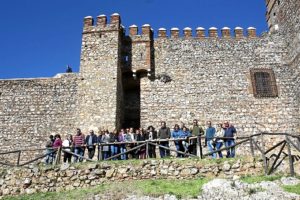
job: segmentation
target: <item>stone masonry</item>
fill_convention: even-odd
[[[188,124],[195,118],[203,122],[210,119],[213,123],[229,120],[236,126],[239,134],[247,135],[260,130],[277,132],[300,133],[299,103],[300,27],[300,0],[266,0],[267,10],[266,16],[270,31],[257,37],[255,28],[250,27],[246,31],[239,27],[232,29],[225,27],[220,30],[212,26],[208,31],[199,26],[195,31],[187,27],[182,32],[176,28],[169,30],[160,27],[156,38],[150,25],[146,24],[140,28],[135,25],[129,26],[129,35],[121,24],[121,17],[116,13],[110,16],[109,22],[105,15],[98,16],[95,21],[91,16],[84,18],[80,73],[60,74],[53,78],[37,79],[0,80],[0,144],[2,151],[25,147],[43,147],[48,135],[55,133],[63,134],[72,133],[76,127],[80,127],[85,134],[90,128],[110,129],[133,126],[138,127],[146,127],[152,125],[158,128],[160,120],[165,120],[169,126],[182,122]],[[254,89],[250,73],[251,69],[271,69],[274,73],[278,93],[277,97],[261,98],[255,97],[253,93]]]

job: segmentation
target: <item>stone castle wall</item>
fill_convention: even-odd
[[[209,177],[228,177],[247,175],[262,174],[262,162],[251,159],[242,159],[226,161],[222,161],[217,163],[206,161],[186,159],[181,160],[152,160],[136,161],[131,164],[130,161],[121,163],[108,162],[94,163],[76,166],[65,166],[49,168],[45,167],[41,168],[34,166],[30,168],[22,168],[0,169],[0,196],[14,195],[53,191],[59,192],[67,190],[73,190],[77,188],[84,188],[94,186],[101,184],[109,184],[110,182],[136,180],[147,179],[187,179]]]
[[[285,60],[286,64],[286,67],[293,71],[293,75],[291,78],[291,82],[294,82],[296,84],[291,89],[294,93],[295,99],[298,104],[298,115],[297,119],[299,128],[300,124],[300,92],[299,88],[300,80],[300,32],[299,34],[300,28],[300,1],[296,0],[286,0],[282,1],[276,0],[267,0],[266,2],[268,7],[267,14],[267,19],[270,29],[271,27],[271,32],[279,32],[285,36],[285,41],[287,44],[288,54]]]
[[[179,38],[156,39],[154,43],[155,53],[155,77],[161,74],[165,74],[172,78],[170,82],[164,83],[159,79],[151,80],[147,78],[141,78],[141,117],[142,125],[148,125],[154,122],[157,124],[161,120],[166,120],[170,126],[181,121],[186,123],[191,122],[195,118],[202,121],[211,120],[215,123],[228,120],[237,126],[240,133],[245,134],[251,134],[253,130],[251,126],[256,126],[255,122],[266,125],[266,128],[259,126],[259,128],[268,131],[293,131],[297,130],[296,123],[298,105],[295,101],[294,91],[289,90],[295,86],[290,78],[294,77],[293,71],[284,67],[284,60],[287,54],[287,48],[282,35],[266,35],[260,38],[228,39],[216,39],[208,38],[203,40]],[[279,92],[279,96],[274,98],[255,98],[253,94],[250,72],[251,68],[264,68],[273,69],[275,74],[277,85]]]
[[[94,26],[93,18],[87,16],[84,21],[84,27],[82,40],[80,70],[82,80],[79,86],[80,89],[79,100],[78,126],[87,131],[92,127],[104,127],[112,130],[120,123],[121,117],[119,112],[122,101],[122,77],[120,65],[121,32],[120,27],[120,19],[119,15],[112,15],[111,18],[110,24],[106,24],[106,17],[99,16],[96,24]]]
[[[44,147],[47,137],[51,134],[62,134],[70,133],[76,125],[76,110],[78,90],[78,74],[66,74],[56,78],[11,80],[0,80],[1,95],[0,96],[0,141],[1,151],[20,149],[27,149],[30,147]]]
[[[299,11],[300,6],[298,0],[286,0],[269,8],[269,13],[278,12],[275,16],[270,14],[269,25],[279,23],[279,32],[274,29],[260,37],[255,37],[255,28],[248,29],[248,36],[244,37],[242,29],[236,28],[233,35],[228,28],[223,28],[219,34],[216,28],[209,29],[207,38],[204,28],[198,28],[193,38],[192,30],[188,28],[184,29],[182,38],[178,29],[172,29],[168,38],[166,29],[159,29],[157,38],[153,40],[153,31],[149,25],[144,25],[141,30],[141,35],[138,35],[138,28],[132,25],[129,29],[129,35],[125,35],[125,30],[121,25],[121,20],[119,14],[113,14],[107,24],[107,16],[99,15],[95,24],[92,17],[85,17],[84,22],[80,68],[80,74],[69,74],[54,78],[44,79],[0,80],[0,144],[3,150],[13,149],[17,146],[30,146],[43,147],[48,135],[52,133],[66,134],[79,126],[85,133],[92,127],[107,128],[112,131],[115,127],[120,128],[127,117],[131,119],[139,119],[142,127],[152,125],[158,128],[160,120],[166,120],[169,126],[182,121],[187,124],[196,118],[203,122],[210,119],[214,124],[226,120],[233,123],[241,134],[249,134],[258,130],[295,133],[300,131],[300,118],[299,107],[300,103],[299,48],[300,41],[299,30]],[[254,98],[250,72],[252,68],[270,69],[274,71],[278,93],[278,97],[272,98]],[[162,77],[169,77],[171,81],[164,81]],[[133,82],[133,77],[138,78]]]

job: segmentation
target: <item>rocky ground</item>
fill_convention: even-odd
[[[273,182],[269,181],[265,181],[258,183],[250,184],[240,181],[239,177],[235,177],[231,180],[223,179],[215,179],[203,185],[202,189],[202,193],[198,196],[197,200],[238,200],[236,199],[243,200],[300,200],[300,195],[289,193],[284,191],[281,186],[288,185],[296,185],[300,183],[300,179],[289,177],[288,178],[284,177],[279,180]],[[114,195],[96,195],[88,200],[114,199],[133,200],[177,200],[178,198],[173,195],[167,195],[158,197],[154,197],[133,195],[129,195],[122,198],[118,197]]]

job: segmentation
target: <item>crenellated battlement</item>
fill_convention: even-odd
[[[185,27],[182,31],[176,27],[172,27],[169,31],[165,28],[159,28],[157,31],[157,38],[183,38],[188,39],[192,38],[203,39],[211,39],[209,38],[215,39],[220,38],[229,39],[233,38],[237,39],[248,38],[256,38],[257,36],[256,32],[256,28],[252,27],[247,28],[246,32],[244,34],[244,29],[240,27],[236,27],[233,31],[233,33],[229,27],[223,27],[219,32],[219,29],[215,27],[211,27],[207,30],[202,27],[197,27],[195,31],[189,27]],[[125,28],[121,24],[121,16],[117,13],[115,13],[110,16],[110,23],[108,23],[107,15],[101,15],[97,16],[96,21],[92,16],[88,16],[84,18],[84,33],[86,32],[101,31],[118,30],[121,28]],[[154,32],[149,24],[145,24],[140,27],[134,24],[129,27],[129,36],[134,39],[140,39],[145,37],[150,38],[153,36]]]
[[[219,32],[218,28],[214,27],[209,28],[207,32],[206,29],[202,27],[197,27],[195,31],[193,31],[191,27],[186,27],[181,31],[178,27],[174,27],[169,30],[169,31],[165,28],[159,28],[157,32],[157,38],[171,38],[173,39],[180,38],[191,39],[189,38],[206,39],[212,38],[214,39],[221,38],[228,39],[233,38],[237,39],[248,38],[256,38],[257,36],[256,32],[256,28],[252,27],[247,28],[246,34],[244,34],[244,29],[240,27],[236,27],[232,33],[231,29],[228,27],[223,27]],[[138,36],[149,35],[153,34],[153,30],[152,30],[150,25],[148,24],[143,25],[141,29],[141,33],[139,33],[139,28],[138,26],[134,24],[129,27],[129,36],[133,37]]]
[[[97,16],[96,20],[91,16],[88,16],[84,18],[84,24],[83,31],[84,33],[88,32],[99,31],[104,30],[102,31],[115,30],[119,30],[121,26],[121,18],[119,14],[117,13],[115,13],[110,16],[110,23],[108,23],[108,20],[106,15],[101,15]],[[94,22],[96,21],[96,23]]]
[[[222,28],[220,32],[216,27],[212,27],[207,30],[209,31],[206,31],[206,29],[202,27],[197,27],[195,31],[194,31],[189,27],[184,28],[182,31],[182,35],[179,34],[181,33],[180,29],[175,27],[176,28],[171,28],[170,32],[169,30],[170,36],[168,37],[173,38],[180,38],[182,37],[188,39],[192,38],[203,39],[207,39],[211,38],[215,39],[220,38],[226,38],[224,39],[234,38],[238,39],[245,38],[253,38],[257,37],[256,33],[256,29],[250,26],[247,30],[247,34],[245,36],[243,28],[237,27],[234,30],[233,35],[230,28],[226,27]],[[168,38],[167,30],[164,28],[159,28],[157,34],[159,39],[160,38]]]

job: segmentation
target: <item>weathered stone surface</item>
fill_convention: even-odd
[[[111,169],[107,171],[106,172],[106,177],[108,178],[112,178],[115,171],[115,169]]]
[[[283,185],[295,185],[300,184],[300,180],[296,178],[292,177],[282,177],[281,180],[280,180]]]
[[[298,0],[287,0],[277,4],[268,4],[268,22],[271,29],[270,33],[257,37],[225,38],[182,38],[178,37],[166,38],[153,38],[150,27],[141,35],[127,36],[120,24],[120,20],[104,27],[96,26],[85,27],[83,33],[79,73],[60,74],[53,78],[0,80],[0,145],[2,150],[6,151],[20,147],[44,147],[49,135],[57,133],[64,135],[72,132],[76,127],[80,127],[85,134],[90,128],[112,130],[117,127],[139,124],[143,127],[151,125],[157,126],[161,120],[165,120],[169,126],[182,121],[187,125],[194,119],[199,119],[202,126],[205,120],[211,120],[215,124],[227,119],[234,124],[240,135],[248,135],[258,131],[295,133],[300,132],[300,115],[299,110],[300,100],[299,77],[300,50],[299,24],[300,4]],[[252,82],[250,73],[251,69],[273,69],[279,96],[270,98],[260,98],[253,96],[255,86]],[[22,157],[23,161],[41,154],[37,152],[32,154],[28,153]],[[133,80],[132,74],[139,79]],[[226,88],[226,92],[219,91]],[[140,123],[134,121],[140,119]]]
[[[241,175],[251,173],[253,169],[255,173],[261,173],[262,167],[258,168],[244,169],[243,166],[250,163],[245,159],[240,164],[239,172],[233,172],[234,169],[224,172],[222,170],[224,163],[215,162],[217,164],[206,166],[199,165],[199,161],[196,159],[188,159],[183,162],[180,159],[178,164],[176,160],[156,160],[155,165],[153,165],[154,162],[150,161],[137,163],[133,166],[127,163],[115,165],[113,161],[109,163],[99,163],[99,168],[92,167],[89,163],[81,165],[80,168],[76,168],[75,165],[66,169],[62,167],[55,167],[59,171],[41,169],[39,173],[37,173],[33,176],[29,176],[32,172],[26,168],[11,168],[4,170],[2,177],[0,180],[0,191],[2,191],[2,195],[14,194],[13,195],[35,192],[38,191],[56,191],[69,190],[80,187],[85,187],[94,186],[104,182],[125,180],[152,179],[158,179],[162,178],[171,179],[186,179],[193,178],[200,173],[202,177],[210,177],[215,175],[217,177],[226,177],[234,175]],[[219,171],[216,173],[211,173],[214,171]],[[22,190],[17,190],[16,188],[20,188]],[[262,161],[254,161],[258,163]],[[205,174],[201,172],[205,170]],[[226,164],[228,161],[224,160]],[[104,168],[100,166],[105,166]]]
[[[231,168],[230,164],[226,161],[223,166],[223,171],[228,172]]]

